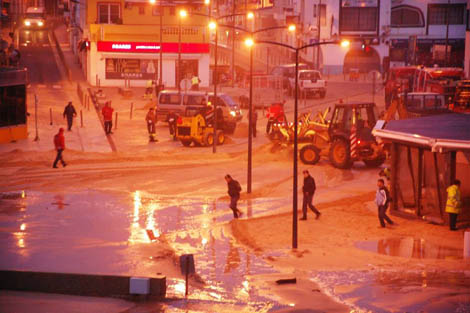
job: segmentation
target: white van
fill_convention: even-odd
[[[169,113],[173,112],[182,116],[185,112],[187,107],[203,107],[214,103],[214,97],[212,92],[192,91],[178,93],[178,91],[163,90],[159,95],[156,111],[158,120],[166,121]],[[228,133],[235,131],[236,123],[242,119],[242,113],[239,107],[230,96],[224,93],[218,93],[217,96],[218,100],[217,103],[217,107],[222,109],[225,125],[224,129]]]
[[[26,13],[24,17],[23,24],[26,28],[45,28],[46,26],[46,21],[45,8],[43,7],[28,7],[26,11]]]

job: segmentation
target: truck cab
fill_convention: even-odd
[[[26,28],[46,28],[46,21],[45,8],[43,7],[27,7],[25,15],[23,21],[23,26]]]

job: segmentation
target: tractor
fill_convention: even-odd
[[[214,142],[214,130],[213,123],[208,116],[207,112],[198,107],[196,108],[187,107],[184,115],[177,118],[176,137],[182,144],[184,146],[188,147],[192,143],[196,146],[212,146]],[[225,135],[223,129],[224,126],[222,113],[218,112],[217,130],[216,133],[217,144],[222,145],[225,141]]]
[[[320,122],[311,122],[312,128],[316,134],[307,136],[312,140],[308,143],[303,145],[301,140],[300,158],[304,164],[316,164],[320,159],[322,150],[326,152],[331,163],[335,167],[343,169],[351,167],[354,161],[363,161],[368,167],[376,167],[381,165],[385,161],[386,157],[382,148],[376,141],[371,132],[376,122],[376,107],[374,103],[367,103],[360,102],[356,103],[342,103],[336,104],[332,115],[331,122],[326,120],[327,111],[324,115],[319,114],[321,119]]]

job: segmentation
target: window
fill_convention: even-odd
[[[106,58],[106,64],[105,73],[106,79],[132,79],[143,80],[156,79],[156,75],[158,66],[158,62],[156,60],[138,59],[128,59]]]
[[[377,31],[377,15],[378,7],[344,7],[341,9],[340,26],[341,31]]]
[[[451,5],[443,4],[428,5],[428,21],[429,25],[447,25],[447,14],[450,21],[448,21],[450,25],[458,25],[465,24],[464,20],[465,8],[465,4],[455,4]]]
[[[391,19],[391,27],[424,27],[424,18],[422,13],[420,9],[415,7],[407,6],[400,6],[392,8]]]
[[[139,6],[139,15],[145,15],[145,7],[143,6]]]
[[[101,24],[115,24],[119,23],[120,19],[120,4],[100,3],[98,3],[98,23]]]
[[[152,15],[155,16],[160,16],[160,14],[161,10],[162,10],[164,9],[159,6],[153,6],[152,9]]]
[[[170,15],[174,16],[176,13],[176,8],[174,7],[170,7]]]

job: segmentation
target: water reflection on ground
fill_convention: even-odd
[[[403,238],[386,238],[375,241],[364,241],[355,243],[355,246],[360,249],[378,253],[384,255],[405,257],[407,258],[430,259],[463,259],[463,250],[439,245],[435,245],[420,238],[405,237]]]
[[[338,301],[346,304],[355,309],[351,312],[372,312],[377,313],[400,312],[422,312],[431,313],[454,312],[470,312],[470,276],[466,276],[460,272],[432,272],[422,271],[418,272],[376,271],[325,271],[312,274],[311,279],[320,285],[325,292]]]

